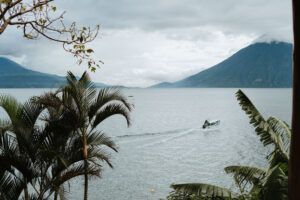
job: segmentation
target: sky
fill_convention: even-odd
[[[68,22],[76,21],[79,26],[87,25],[92,27],[100,24],[100,34],[89,46],[95,50],[94,58],[104,62],[96,72],[90,74],[93,81],[113,85],[120,85],[136,87],[146,87],[165,81],[170,82],[177,81],[211,67],[229,57],[239,50],[255,42],[269,42],[273,40],[279,41],[292,42],[292,9],[290,0],[159,0],[71,0],[55,0],[53,4],[57,7],[57,13],[67,11],[64,19]],[[0,37],[0,55],[7,57],[32,70],[64,76],[68,70],[80,76],[83,71],[87,70],[87,66],[83,65],[78,66],[75,59],[62,49],[62,45],[45,39],[34,41],[23,38],[21,32],[14,27],[9,27]]]

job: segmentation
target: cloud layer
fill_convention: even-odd
[[[86,24],[91,25],[101,24],[101,36],[90,45],[95,49],[95,56],[106,63],[92,76],[93,80],[110,84],[132,86],[148,86],[163,81],[175,81],[198,72],[221,61],[254,41],[266,41],[273,39],[292,42],[292,23],[291,2],[279,0],[247,0],[243,1],[231,0],[222,1],[214,0],[209,1],[199,0],[152,0],[142,1],[134,0],[94,1],[90,0],[82,1],[57,1],[58,11],[67,10],[66,21],[76,21],[82,25]],[[72,57],[63,51],[60,45],[43,39],[38,41],[30,41],[23,39],[16,29],[11,27],[0,38],[0,55],[6,55],[29,68],[44,72],[65,75],[67,70],[71,70],[78,74],[82,73],[87,68],[84,66],[76,66]]]

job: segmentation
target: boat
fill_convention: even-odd
[[[203,129],[208,128],[214,126],[216,126],[220,124],[220,120],[214,120],[210,121],[206,120],[205,121],[202,127]]]

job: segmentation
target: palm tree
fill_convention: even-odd
[[[76,120],[68,111],[61,115],[57,115],[59,120],[54,120],[55,125],[53,124],[53,119],[50,120],[49,127],[45,130],[50,134],[47,134],[44,146],[46,150],[43,158],[48,157],[51,159],[50,163],[52,163],[51,170],[51,176],[47,178],[47,189],[54,191],[54,199],[57,199],[58,195],[63,196],[65,190],[64,183],[75,177],[85,175],[100,177],[101,173],[101,166],[96,162],[99,160],[105,161],[111,165],[109,155],[100,147],[104,145],[107,146],[115,147],[114,142],[101,131],[97,131],[87,134],[87,144],[88,160],[91,162],[86,169],[85,164],[85,160],[83,156],[82,139],[80,135],[74,133],[74,127],[76,127]],[[68,123],[69,128],[65,128]]]
[[[17,100],[10,96],[2,95],[0,98],[0,105],[8,115],[9,119],[1,120],[0,127],[0,160],[1,164],[0,169],[0,195],[2,199],[18,199],[23,191],[25,199],[28,200],[29,196],[27,184],[33,181],[37,174],[36,168],[34,167],[37,145],[33,145],[33,139],[32,135],[34,128],[36,122],[41,110],[39,106],[36,106],[25,103],[24,105],[20,104]]]
[[[74,127],[77,127],[78,121],[74,114],[70,110],[54,109],[54,107],[47,107],[32,100],[21,105],[15,98],[3,94],[0,98],[0,105],[6,112],[9,118],[0,120],[0,199],[7,200],[18,200],[22,195],[26,200],[33,199],[41,200],[49,198],[54,193],[54,198],[57,199],[58,195],[63,196],[64,190],[64,183],[75,177],[85,175],[100,177],[100,165],[95,161],[103,160],[112,166],[109,160],[109,155],[104,151],[98,148],[103,145],[116,149],[114,142],[100,131],[90,131],[86,136],[88,158],[91,162],[87,168],[84,164],[82,144],[82,138],[78,135],[74,135]],[[34,191],[29,194],[28,187],[29,183]],[[57,103],[54,98],[50,101],[53,104]],[[42,126],[37,126],[38,119],[42,120],[38,123]]]
[[[43,109],[40,105],[33,104],[29,102],[21,104],[13,97],[6,95],[2,95],[0,98],[0,105],[6,112],[10,119],[0,121],[0,160],[1,164],[0,169],[0,197],[5,200],[8,199],[19,199],[23,190],[25,200],[34,199],[38,199],[42,200],[46,196],[51,195],[51,190],[57,178],[54,173],[49,173],[49,169],[56,167],[54,160],[60,158],[62,161],[67,154],[60,155],[57,150],[59,145],[64,146],[66,145],[62,142],[58,143],[51,142],[51,149],[47,148],[47,144],[49,141],[53,141],[50,133],[58,133],[53,131],[55,128],[53,119],[50,125],[46,123],[46,127],[44,130],[36,126],[39,117],[42,113]],[[29,195],[28,184],[31,184],[31,186],[35,192]],[[65,130],[67,126],[65,125],[60,127],[60,131]],[[69,172],[69,179],[72,178]],[[65,165],[62,170],[66,169]],[[62,162],[55,162],[59,164]],[[51,175],[52,179],[48,176]]]
[[[168,198],[173,200],[178,199],[175,195],[182,194],[185,196],[195,195],[203,198],[212,199],[216,198],[223,199],[250,199],[279,200],[287,199],[288,175],[289,148],[290,144],[291,131],[287,123],[271,116],[268,120],[265,120],[247,96],[239,89],[236,94],[238,100],[242,108],[249,117],[250,118],[250,122],[255,128],[255,133],[259,136],[262,143],[266,146],[270,145],[273,146],[273,151],[266,157],[269,161],[269,168],[265,170],[253,167],[245,166],[230,166],[225,168],[225,172],[228,174],[232,174],[235,182],[241,194],[236,194],[228,189],[206,184],[198,183],[176,184],[170,186],[175,190]],[[245,190],[248,188],[252,188],[249,192]]]
[[[99,168],[91,165],[86,169],[84,169],[83,164],[82,150],[80,137],[73,134],[74,128],[76,121],[70,113],[62,111],[58,112],[50,108],[47,108],[48,113],[42,120],[46,122],[45,127],[42,132],[36,132],[35,137],[38,143],[40,143],[38,158],[39,163],[38,164],[40,174],[39,179],[40,187],[37,191],[39,199],[44,199],[44,195],[47,199],[54,191],[54,199],[56,200],[59,196],[63,199],[65,189],[64,188],[64,183],[75,177],[84,175],[86,173],[91,176],[96,176],[100,177],[100,172]],[[101,139],[104,137],[100,134],[88,135],[88,144],[89,150],[93,144],[96,146],[100,144],[100,140],[103,141],[110,142],[109,138]],[[97,152],[93,151],[90,154],[91,157],[96,157],[98,156]],[[41,103],[40,106],[44,107]]]
[[[51,164],[45,171],[51,170],[51,173],[45,173],[44,176],[44,190],[50,194],[54,191],[54,199],[56,200],[60,194],[62,200],[65,192],[64,183],[70,180],[75,177],[85,175],[86,173],[90,176],[100,177],[100,173],[101,171],[98,164],[89,164],[87,170],[84,165],[83,152],[82,148],[81,139],[78,135],[74,135],[65,128],[65,124],[72,119],[66,118],[64,120],[60,119],[56,124],[57,125],[50,124],[48,130],[46,131],[44,143],[43,142],[44,151],[41,155],[44,159],[48,158],[47,163],[51,163]],[[103,145],[107,145],[113,143],[113,141],[100,132],[95,132],[92,134],[87,135],[87,145],[89,158],[90,160],[95,159],[103,159],[101,160],[107,159],[109,162],[109,157],[105,155],[103,151],[99,153],[99,147]]]
[[[48,93],[43,96],[34,98],[35,102],[46,107],[50,110],[56,110],[57,113],[63,111],[69,114],[75,124],[73,124],[73,133],[81,142],[81,148],[84,161],[83,166],[85,171],[84,176],[84,200],[88,200],[88,169],[90,165],[101,167],[97,162],[99,160],[104,160],[110,167],[114,167],[110,162],[109,156],[103,149],[93,148],[95,147],[106,146],[117,152],[117,148],[114,142],[103,133],[96,130],[97,126],[106,119],[117,114],[124,116],[129,127],[130,123],[130,117],[129,113],[133,107],[121,93],[117,88],[105,88],[98,91],[90,80],[88,75],[85,71],[79,80],[70,72],[68,72],[67,79],[67,85],[61,88],[55,93]],[[92,142],[90,140],[91,137],[98,138]]]

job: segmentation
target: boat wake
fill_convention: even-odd
[[[166,136],[161,138],[158,139],[158,138],[154,141],[148,143],[141,146],[141,148],[152,146],[154,146],[166,143],[172,140],[174,140],[178,139],[182,137],[185,137],[190,134],[197,133],[198,133],[199,130],[201,131],[200,127],[199,129],[188,129],[184,130],[186,131],[176,132],[178,134],[174,134],[174,133],[167,136],[166,135],[162,135],[162,136]]]
[[[146,133],[138,134],[131,134],[116,136],[116,138],[132,138],[139,137],[156,136],[169,135],[179,133],[185,132],[191,130],[201,130],[201,128],[193,128],[189,129],[179,129],[171,130],[163,132]]]
[[[137,142],[143,144],[142,146],[145,147],[166,143],[172,140],[174,140],[178,139],[182,137],[186,137],[187,135],[198,134],[203,135],[207,135],[215,132],[219,132],[220,130],[216,127],[212,127],[208,129],[203,129],[199,127],[197,128],[177,129],[163,132],[149,133],[135,134],[131,134],[116,136],[116,138],[118,141],[118,143],[133,143]]]

